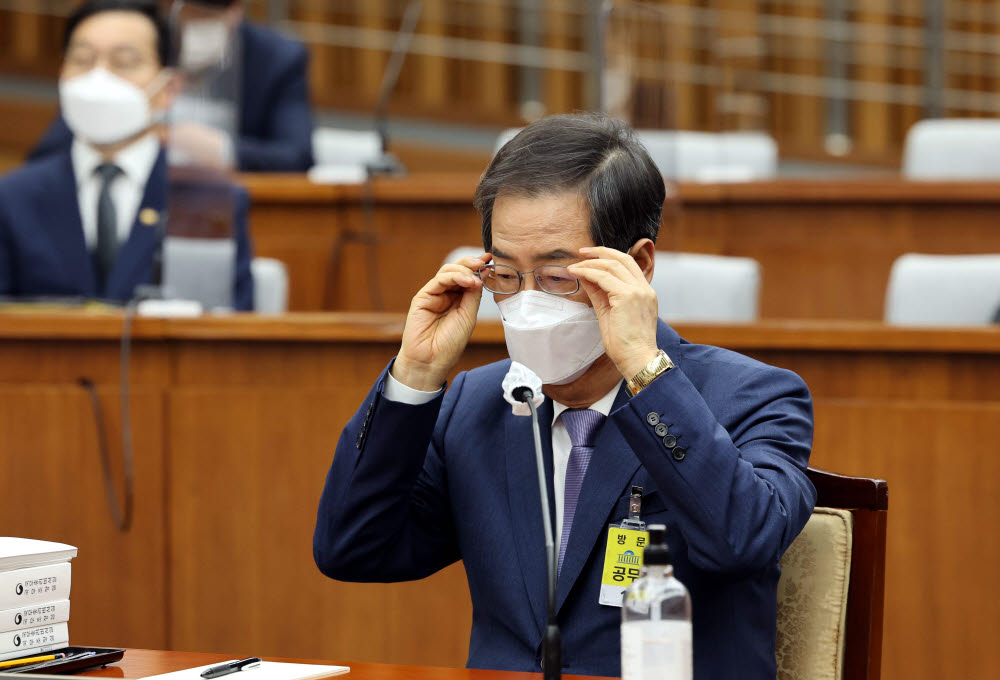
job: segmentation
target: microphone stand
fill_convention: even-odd
[[[542,666],[544,680],[561,680],[561,634],[556,618],[556,599],[557,569],[552,522],[550,515],[546,477],[538,415],[533,399],[534,395],[532,390],[526,386],[513,389],[514,398],[527,404],[531,412],[534,444],[535,449],[546,552],[547,574],[547,622],[543,643]]]
[[[389,150],[388,115],[388,107],[405,59],[408,54],[422,11],[423,0],[409,0],[382,78],[374,112],[375,127],[381,142],[381,159],[368,170],[375,175],[398,175],[405,174],[405,169],[400,162]]]

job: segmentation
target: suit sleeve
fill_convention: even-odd
[[[421,579],[460,559],[448,494],[442,439],[465,379],[460,374],[448,392],[420,405],[389,401],[382,395],[388,367],[341,434],[320,501],[313,544],[315,562],[323,573],[336,580],[362,582],[388,582]]]
[[[279,85],[270,98],[272,108],[269,115],[268,134],[267,138],[242,137],[237,141],[236,148],[237,164],[240,170],[251,171],[305,172],[313,165],[312,136],[313,125],[308,93],[308,52],[300,45],[295,45],[295,55],[278,74],[275,81]]]
[[[737,412],[724,427],[680,368],[675,368],[652,383],[611,415],[631,446],[670,503],[675,525],[688,546],[689,558],[693,565],[709,571],[736,572],[758,569],[776,563],[810,517],[817,495],[805,474],[812,443],[812,404],[805,383],[792,372],[765,366],[754,371],[738,383],[729,397]],[[666,440],[655,431],[655,412],[678,441]]]
[[[249,196],[243,188],[236,188],[236,203],[233,228],[236,241],[236,265],[234,273],[233,304],[234,309],[241,311],[254,311],[254,281],[252,275],[251,265],[253,254],[253,248],[249,237],[248,216]]]
[[[68,149],[72,146],[73,136],[65,121],[61,115],[57,115],[35,147],[29,152],[27,160],[32,161],[47,157]]]

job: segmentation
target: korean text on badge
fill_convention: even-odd
[[[648,543],[648,532],[639,530],[622,528],[618,525],[611,525],[608,534],[599,601],[603,605],[621,607],[625,589],[640,575],[644,549]]]

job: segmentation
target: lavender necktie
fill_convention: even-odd
[[[604,415],[597,411],[589,409],[568,409],[562,413],[562,421],[568,432],[572,445],[567,466],[564,490],[564,507],[561,538],[558,557],[558,568],[561,572],[579,496],[585,474],[593,451],[597,431],[606,419]]]

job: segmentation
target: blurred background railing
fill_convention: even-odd
[[[864,164],[897,166],[906,130],[920,118],[993,116],[1000,113],[1000,42],[997,38],[1000,6],[988,0],[670,0],[642,2],[610,2],[598,0],[424,0],[422,14],[389,111],[394,117],[495,129],[521,125],[544,114],[604,106],[631,119],[635,126],[715,131],[751,129],[770,133],[778,142],[782,158],[851,161]],[[313,99],[320,113],[366,114],[374,108],[383,69],[407,4],[406,0],[251,0],[249,14],[297,36],[310,46]],[[54,108],[63,19],[76,0],[0,0],[0,154],[19,154],[31,142],[22,124],[14,136],[4,117],[45,118]]]

